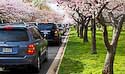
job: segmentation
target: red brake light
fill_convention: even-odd
[[[5,26],[4,29],[7,30],[12,30],[12,27],[8,26]]]
[[[36,53],[35,45],[34,44],[30,44],[29,46],[28,44],[28,48],[27,53],[28,55],[32,55]]]

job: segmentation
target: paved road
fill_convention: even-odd
[[[48,56],[49,60],[47,62],[43,62],[42,64],[42,68],[40,72],[40,73],[39,72],[38,74],[44,74],[46,74],[48,70],[56,55],[60,46],[49,46],[48,51]],[[26,69],[26,71],[22,70],[6,71],[3,71],[0,67],[0,74],[37,74],[36,73],[28,73]],[[63,36],[63,38],[64,40],[65,36]],[[62,41],[63,41],[63,40],[62,40]]]

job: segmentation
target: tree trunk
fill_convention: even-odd
[[[77,35],[79,38],[79,31],[80,27],[79,29],[79,23],[77,26]]]
[[[2,20],[0,20],[0,24],[2,24]]]
[[[107,49],[107,53],[105,61],[104,67],[102,71],[102,74],[113,74],[113,68],[114,58],[116,50],[117,43],[116,45],[114,45],[110,44],[108,38],[108,33],[107,26],[105,25],[103,25],[103,32],[104,42]]]
[[[96,47],[96,29],[95,20],[93,19],[91,19],[92,29],[91,27],[92,34],[91,32],[92,36],[92,44],[91,53],[93,54],[97,54]]]
[[[90,18],[92,17],[88,17],[88,18],[85,22],[85,23],[84,27],[85,25],[84,30],[84,35],[83,42],[88,42],[88,25],[90,21]]]
[[[83,38],[83,25],[80,25],[80,38]]]
[[[83,40],[84,42],[88,42],[88,26],[87,24],[84,28],[84,35]]]
[[[113,66],[115,54],[116,50],[114,49],[109,49],[112,51],[107,51],[106,59],[105,60],[105,64],[103,69],[102,74],[113,74]]]

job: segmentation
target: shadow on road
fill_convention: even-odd
[[[0,71],[0,74],[40,74],[38,73],[34,73],[30,71],[29,71],[26,69],[15,69],[11,70],[5,71]]]
[[[1,71],[0,74],[39,74],[37,73],[33,73],[22,70],[17,70],[15,71]]]
[[[46,62],[43,62],[42,64],[42,68],[40,72],[38,73],[34,73],[30,70],[26,69],[15,69],[8,71],[10,70],[6,71],[0,71],[0,74],[46,74],[49,68],[49,67],[51,64],[53,60],[54,59],[50,59]]]

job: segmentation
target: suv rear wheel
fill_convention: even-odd
[[[43,61],[48,61],[48,46],[46,49],[45,56],[45,60]]]
[[[41,69],[41,61],[39,56],[37,59],[37,64],[33,66],[29,66],[29,67],[33,73],[39,73]]]

